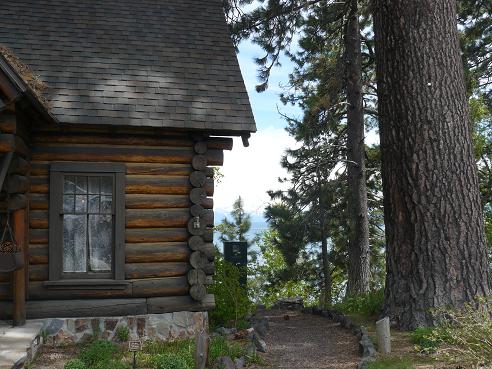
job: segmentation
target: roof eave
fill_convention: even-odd
[[[31,106],[45,119],[50,123],[59,124],[57,119],[38,98],[27,84],[22,79],[15,70],[1,54],[0,56],[0,71],[4,72],[0,76],[0,85],[5,84],[5,82],[9,83],[6,89],[5,93],[8,99],[13,102],[17,102],[24,97]],[[4,77],[8,80],[6,82]]]

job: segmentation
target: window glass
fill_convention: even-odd
[[[70,273],[91,273],[112,272],[113,247],[113,176],[65,175],[63,181],[64,186],[63,203],[63,272]]]
[[[63,252],[64,252],[63,259],[63,272],[86,272],[87,258],[86,246],[87,240],[87,218],[82,215],[75,215],[65,214],[63,217],[63,245],[64,243]]]

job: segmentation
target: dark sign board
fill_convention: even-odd
[[[224,260],[240,268],[241,272],[240,282],[244,287],[246,284],[247,276],[246,269],[248,261],[247,258],[247,249],[248,247],[247,242],[231,241],[225,241],[224,244]]]

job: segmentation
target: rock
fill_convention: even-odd
[[[254,331],[254,329],[252,328],[247,328],[249,329],[244,329],[239,331],[236,333],[235,333],[233,338],[236,340],[244,339],[251,336],[251,335]]]
[[[252,341],[254,344],[257,350],[257,351],[265,353],[267,351],[267,347],[266,343],[258,334],[254,333],[252,337]]]
[[[237,369],[241,369],[245,368],[246,364],[246,359],[243,357],[239,357],[241,358],[236,358],[234,362]]]
[[[45,333],[48,336],[56,334],[63,327],[64,321],[60,319],[52,319],[48,321],[47,321],[43,327],[42,329]]]
[[[371,357],[375,357],[376,355],[376,351],[372,342],[372,341],[368,335],[363,335],[360,340],[359,343],[359,348],[360,354],[362,358]]]
[[[212,369],[236,369],[236,366],[230,357],[224,356],[217,358],[212,367]]]
[[[251,323],[253,329],[263,338],[266,336],[269,327],[269,323],[267,318],[263,317],[260,317],[253,319]]]
[[[274,308],[279,309],[293,310],[297,310],[301,311],[304,307],[303,300],[301,297],[296,297],[292,298],[284,298],[280,299],[274,304]]]
[[[220,334],[221,335],[226,335],[224,336],[232,335],[238,332],[236,328],[232,328],[220,327],[216,329],[216,332]]]

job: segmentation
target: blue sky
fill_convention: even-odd
[[[224,175],[222,182],[217,184],[215,195],[215,209],[217,213],[216,221],[220,221],[223,214],[231,210],[232,204],[239,195],[243,197],[246,210],[256,216],[261,216],[269,198],[265,191],[281,188],[276,179],[280,176],[285,176],[285,172],[279,165],[282,154],[286,148],[294,146],[295,142],[285,131],[286,121],[280,116],[279,111],[290,116],[301,116],[300,110],[291,106],[284,106],[280,101],[279,96],[282,91],[282,86],[287,85],[289,73],[294,69],[292,63],[285,56],[281,61],[282,66],[275,68],[272,72],[268,90],[260,94],[256,92],[255,87],[258,83],[257,76],[257,66],[254,61],[255,58],[263,56],[262,50],[257,46],[249,42],[245,42],[240,45],[238,57],[239,62],[257,124],[258,132],[252,135],[249,148],[244,148],[240,139],[235,139],[233,151],[225,153],[225,162],[221,170]]]

